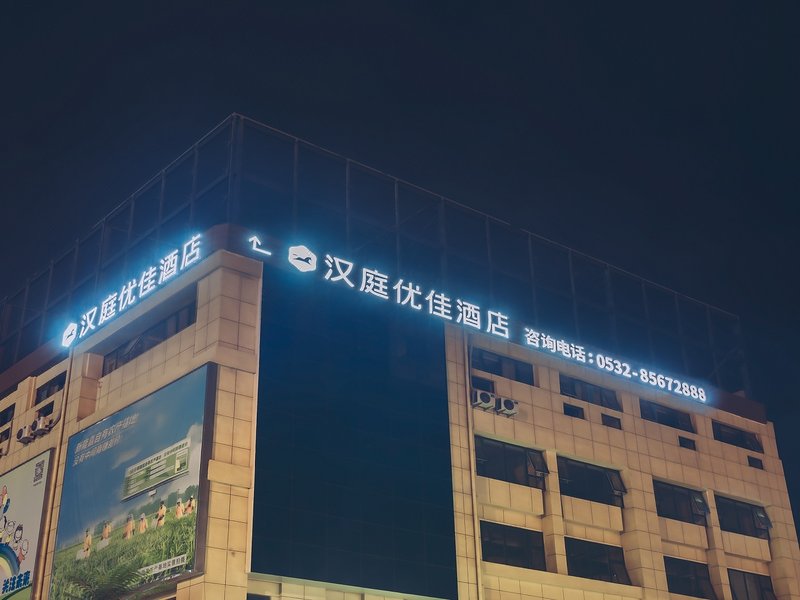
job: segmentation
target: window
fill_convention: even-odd
[[[585,419],[584,408],[580,407],[566,403],[564,403],[563,407],[563,411],[565,415],[569,416],[574,418]]]
[[[692,439],[683,436],[679,436],[678,439],[680,447],[696,451],[696,441]]]
[[[521,382],[530,385],[534,385],[534,375],[532,365],[509,357],[499,355],[480,348],[472,348],[471,353],[471,367],[477,369],[503,377]]]
[[[653,482],[658,515],[664,517],[705,526],[707,522],[707,515],[710,511],[702,492],[681,487],[654,480]]]
[[[105,355],[103,366],[103,375],[106,375],[138,357],[145,352],[194,323],[196,318],[196,307],[194,301],[174,313],[136,337]]]
[[[769,576],[762,575],[730,569],[728,569],[729,578],[733,596],[733,600],[776,600],[771,581]]]
[[[682,411],[649,401],[640,398],[640,411],[643,419],[692,433],[695,432],[690,414]]]
[[[615,391],[605,388],[562,374],[559,374],[561,394],[586,401],[590,403],[621,412],[622,410],[616,395]]]
[[[748,456],[748,465],[751,467],[763,470],[764,469],[764,465],[762,460],[758,458],[752,456]]]
[[[622,429],[621,420],[620,418],[616,417],[606,414],[601,414],[601,421],[603,425],[609,427],[621,430]]]
[[[476,458],[478,475],[545,490],[545,477],[549,472],[543,453],[539,451],[476,436]]]
[[[706,564],[664,556],[664,561],[668,585],[668,590],[672,593],[681,594],[711,600],[717,600],[710,580],[708,568]]]
[[[712,425],[714,438],[719,441],[756,452],[763,453],[763,447],[756,434],[743,430],[716,421],[712,421]]]
[[[722,497],[715,495],[720,524],[722,530],[765,539],[769,539],[769,529],[773,526],[763,507]]]
[[[0,443],[2,443],[10,439],[10,437],[11,431],[9,427],[1,432],[0,433]]]
[[[568,575],[630,585],[631,583],[624,562],[622,548],[568,537],[565,539],[568,571]]]
[[[540,532],[483,521],[480,521],[482,556],[485,561],[538,570],[546,570],[543,536]]]
[[[54,408],[55,402],[51,402],[37,411],[37,417],[44,417],[52,415]]]
[[[558,459],[559,481],[562,495],[623,507],[623,495],[627,492],[621,478],[619,471],[605,468],[569,459],[559,455]]]
[[[13,419],[15,410],[15,405],[11,405],[2,411],[0,411],[0,427],[4,426],[9,423]]]
[[[37,405],[46,399],[63,389],[66,381],[66,372],[63,372],[41,386],[37,388],[34,405]]]
[[[494,382],[488,379],[473,375],[471,378],[472,389],[484,391],[491,393],[495,392]]]

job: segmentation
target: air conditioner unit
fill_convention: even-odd
[[[497,413],[510,417],[517,414],[518,412],[517,402],[509,398],[498,398],[496,409]]]
[[[30,430],[31,434],[35,437],[38,437],[44,435],[50,431],[51,425],[51,420],[49,417],[41,416],[35,420],[31,423]]]
[[[497,397],[491,393],[483,390],[479,390],[473,390],[472,402],[472,406],[486,410],[496,408]]]
[[[33,437],[30,430],[30,426],[26,425],[18,429],[16,436],[17,441],[21,443],[26,444],[32,441]]]

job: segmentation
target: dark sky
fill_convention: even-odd
[[[491,3],[370,2],[270,3],[131,3],[128,8],[74,4],[6,7],[0,27],[0,109],[4,115],[0,148],[0,204],[6,225],[0,240],[0,296],[6,294],[233,110],[436,191],[737,314],[743,319],[755,399],[765,402],[777,430],[796,509],[800,507],[800,412],[794,379],[798,363],[797,275],[800,108],[800,5],[788,3],[597,3],[519,2],[499,9]]]

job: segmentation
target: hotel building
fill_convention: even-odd
[[[0,598],[147,598],[187,600],[359,600],[434,598],[468,600],[610,600],[693,597],[714,600],[800,600],[800,551],[774,430],[761,405],[750,399],[737,317],[239,115],[231,115],[0,304]]]

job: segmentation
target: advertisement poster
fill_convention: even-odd
[[[193,372],[80,432],[69,439],[58,527],[50,598],[101,597],[105,594],[121,594],[147,584],[168,580],[193,569],[207,372],[207,367]]]
[[[0,477],[0,559],[0,580],[2,584],[0,591],[0,599],[13,598],[19,600],[31,598],[34,568],[37,558],[39,536],[49,468],[50,453],[49,451],[26,462]]]

